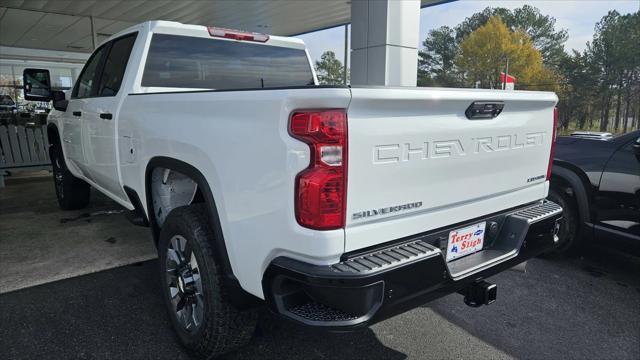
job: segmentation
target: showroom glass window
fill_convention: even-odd
[[[272,46],[262,44],[215,39],[161,34],[155,34],[152,39],[142,81],[142,86],[199,89],[216,89],[220,90],[283,87],[314,85],[313,77],[310,65],[304,50]]]

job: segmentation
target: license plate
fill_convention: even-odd
[[[450,261],[476,252],[482,250],[483,246],[484,237],[486,222],[482,222],[470,226],[451,231],[449,234],[446,257],[446,261]]]

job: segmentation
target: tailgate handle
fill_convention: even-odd
[[[471,120],[475,120],[492,119],[498,116],[502,111],[504,107],[504,102],[499,102],[475,101],[466,109],[465,114],[467,118]]]

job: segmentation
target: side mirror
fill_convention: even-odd
[[[52,99],[50,75],[49,71],[45,69],[32,69],[28,68],[23,71],[23,87],[25,100],[42,101],[48,101]]]
[[[56,110],[64,112],[66,111],[68,105],[68,101],[65,97],[65,93],[62,91],[53,91],[52,94],[53,106]]]

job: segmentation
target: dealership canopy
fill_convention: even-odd
[[[210,25],[278,35],[295,35],[349,23],[352,24],[351,44],[352,48],[352,83],[383,85],[405,85],[415,83],[415,66],[408,72],[403,69],[416,64],[419,33],[419,8],[448,1],[438,0],[411,0],[405,1],[383,0],[334,0],[312,1],[280,0],[271,1],[263,0],[244,1],[222,0],[42,0],[0,0],[0,46],[5,47],[64,51],[91,52],[97,44],[112,35],[134,24],[150,20],[167,20],[190,24]]]

